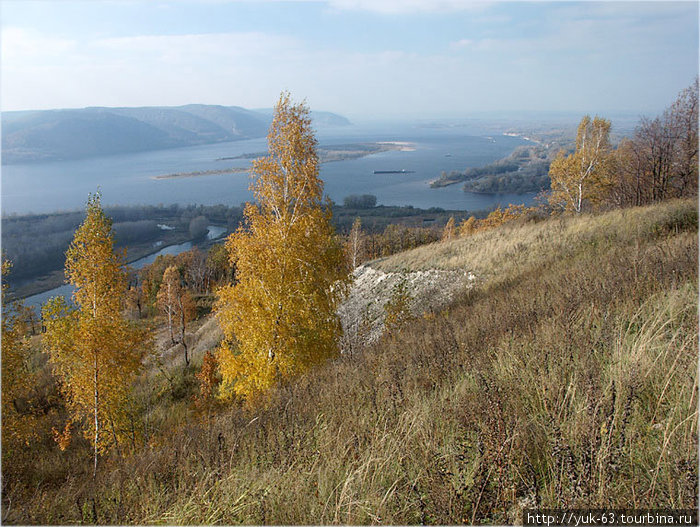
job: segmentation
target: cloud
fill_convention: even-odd
[[[659,6],[590,5],[544,3],[511,12],[500,8],[488,13],[462,14],[464,33],[446,32],[430,46],[408,46],[401,39],[391,38],[393,31],[410,24],[397,24],[387,17],[386,37],[356,49],[326,35],[321,43],[309,33],[284,34],[272,30],[205,33],[139,35],[109,38],[80,35],[62,37],[15,27],[2,28],[2,109],[17,109],[98,106],[180,105],[194,102],[268,108],[285,88],[308,101],[313,108],[349,113],[349,117],[449,114],[457,111],[549,108],[554,109],[588,108],[594,99],[613,107],[643,107],[658,99],[665,102],[697,73],[697,51],[693,57],[682,38],[692,33],[688,6],[663,11]],[[454,0],[441,2],[345,0],[331,0],[327,5],[337,8],[387,13],[437,13],[441,10],[473,9],[472,5]],[[423,24],[423,18],[438,32],[447,18],[458,18],[450,14],[420,18],[412,23]],[[592,78],[601,96],[591,96]],[[371,17],[351,16],[357,25]]]

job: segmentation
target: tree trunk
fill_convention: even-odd
[[[94,458],[93,479],[95,479],[97,474],[98,454],[99,430],[98,405],[99,401],[98,380],[98,371],[97,356],[95,353],[94,364],[94,425],[95,429],[94,436]]]

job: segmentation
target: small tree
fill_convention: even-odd
[[[608,170],[607,163],[610,152],[609,134],[611,125],[610,121],[597,117],[591,120],[590,116],[584,116],[580,123],[578,128],[575,152],[567,156],[561,150],[550,166],[551,193],[550,202],[553,207],[559,207],[567,211],[581,212],[585,202],[597,202],[604,196],[604,189],[607,185]]]
[[[293,376],[337,354],[341,326],[336,310],[349,282],[342,248],[335,237],[331,221],[331,202],[322,200],[323,184],[318,176],[319,162],[308,108],[304,104],[293,105],[288,94],[283,94],[278,102],[268,136],[268,156],[255,160],[252,165],[253,189],[257,203],[245,207],[245,225],[229,237],[227,244],[231,263],[236,265],[237,284],[219,288],[216,312],[225,337],[218,354],[224,394],[238,394],[252,401],[269,389],[279,379]]]
[[[453,216],[450,217],[445,226],[443,232],[442,237],[442,241],[447,241],[453,239],[455,236],[455,221]]]
[[[195,404],[198,410],[205,414],[207,425],[210,426],[211,414],[212,410],[216,402],[216,393],[220,380],[218,374],[218,362],[215,356],[211,351],[207,351],[204,356],[200,371],[195,375],[199,382],[200,393],[194,396]]]
[[[172,345],[182,344],[184,351],[185,365],[190,365],[186,336],[186,325],[194,319],[196,309],[194,301],[188,291],[182,286],[179,272],[176,266],[170,266],[164,272],[163,279],[157,297],[157,306],[166,319],[168,329]]]
[[[126,293],[127,277],[123,255],[114,254],[111,221],[104,215],[98,194],[88,198],[86,218],[78,229],[66,255],[66,278],[76,288],[73,297],[75,307],[68,306],[62,297],[51,299],[43,308],[43,322],[46,327],[44,342],[70,411],[72,421],[82,423],[85,436],[93,441],[94,461],[93,477],[97,472],[98,455],[114,447],[119,448],[120,439],[128,428],[127,403],[132,383],[141,365],[140,347],[144,336],[129,324],[121,315]]]
[[[348,257],[348,261],[351,271],[355,269],[359,264],[363,249],[364,249],[365,237],[362,231],[361,224],[361,220],[358,216],[354,221],[350,232],[348,236],[348,239],[346,247],[346,252]]]

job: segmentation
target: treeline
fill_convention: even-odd
[[[127,307],[132,310],[138,318],[149,318],[158,315],[157,303],[159,294],[163,283],[166,270],[171,267],[175,268],[182,287],[197,300],[197,314],[201,315],[209,311],[211,307],[211,298],[206,297],[213,294],[216,288],[226,283],[231,283],[234,278],[235,268],[230,264],[225,246],[221,244],[215,244],[206,251],[195,248],[177,255],[161,255],[151,264],[141,269],[133,276],[127,297]]]
[[[243,214],[239,207],[229,207],[224,205],[200,206],[167,205],[118,206],[105,208],[105,213],[112,218],[116,248],[143,246],[145,250],[156,241],[166,239],[171,243],[200,238],[206,235],[208,223],[224,224],[230,229],[236,229]],[[9,281],[26,280],[64,268],[65,254],[76,229],[85,218],[85,211],[70,212],[37,215],[5,216],[2,220],[2,245],[5,257],[14,263]],[[168,229],[159,228],[158,224],[165,225]]]
[[[680,93],[675,102],[660,115],[652,119],[645,117],[641,119],[632,137],[623,139],[618,146],[612,161],[616,175],[615,179],[609,190],[611,202],[618,206],[640,205],[662,201],[668,198],[688,196],[697,194],[698,186],[698,78],[694,83]]]
[[[668,199],[696,197],[698,192],[698,78],[692,85],[681,92],[674,103],[655,119],[642,118],[632,138],[623,138],[616,149],[610,143],[611,122],[601,117],[584,116],[579,124],[574,152],[559,150],[549,169],[550,190],[541,195],[537,206],[509,205],[506,209],[497,208],[484,217],[471,216],[460,222],[453,217],[445,224],[442,240],[469,235],[508,223],[538,221],[550,215],[568,212],[598,211],[657,203]],[[505,173],[510,165],[502,161],[493,164]],[[475,169],[475,174],[484,169]]]
[[[430,185],[434,187],[441,187],[465,181],[463,188],[465,191],[479,193],[515,193],[538,192],[548,188],[550,184],[548,174],[551,155],[551,148],[540,145],[531,145],[517,147],[509,156],[482,167],[470,167],[463,171],[442,172],[441,176]]]
[[[580,213],[584,210],[636,206],[660,202],[667,199],[697,196],[698,188],[698,79],[679,94],[675,102],[655,119],[642,118],[632,138],[623,138],[616,149],[611,146],[609,136],[612,122],[600,117],[584,116],[579,125],[574,152],[569,154],[562,150],[551,163],[550,171],[551,189],[549,200],[551,207]]]
[[[167,244],[180,243],[189,239],[197,240],[205,236],[210,223],[226,226],[228,232],[233,232],[239,227],[242,217],[241,208],[222,205],[204,206],[167,205],[123,206],[105,207],[105,213],[112,218],[116,247],[121,248],[129,247],[129,256],[139,257],[151,250],[155,241],[163,241]],[[35,215],[7,216],[3,218],[2,242],[4,254],[14,265],[7,279],[11,286],[62,269],[65,261],[65,253],[77,227],[84,219],[86,213],[77,211]],[[451,216],[466,219],[468,212],[446,211],[441,208],[419,209],[412,206],[376,206],[377,198],[373,194],[360,195],[350,195],[343,199],[343,205],[333,205],[333,223],[338,232],[348,233],[356,217],[362,217],[363,229],[377,238],[373,243],[376,248],[370,253],[379,256],[385,254],[387,245],[397,246],[394,242],[390,244],[382,239],[383,233],[391,224],[399,224],[413,228],[443,226]],[[489,211],[476,211],[477,216],[484,216]],[[162,229],[157,225],[165,225],[169,229]]]
[[[183,288],[197,300],[197,314],[202,315],[208,313],[212,307],[213,295],[216,289],[226,284],[236,283],[236,266],[229,261],[227,249],[224,244],[215,244],[205,251],[196,247],[177,255],[159,255],[153,263],[133,274],[127,297],[127,306],[137,318],[149,318],[158,315],[157,299],[162,287],[166,270],[172,266],[176,269]],[[356,217],[352,227],[349,232],[337,234],[339,245],[345,247],[349,270],[367,261],[390,255],[438,241],[442,238],[445,227],[449,219],[427,227],[420,227],[393,223],[388,225],[382,230],[365,229],[360,218]],[[490,217],[487,212],[479,211],[478,217]],[[454,216],[449,217],[454,221]]]
[[[450,217],[465,218],[471,215],[482,217],[488,214],[490,209],[474,211],[460,211],[446,210],[440,207],[433,207],[426,209],[417,208],[411,205],[401,206],[394,206],[376,205],[377,198],[373,195],[367,194],[365,195],[351,195],[344,198],[343,205],[333,205],[333,223],[337,231],[342,234],[347,234],[351,229],[356,218],[360,218],[364,232],[375,234],[381,234],[392,225],[398,225],[415,228],[423,227],[444,226]]]

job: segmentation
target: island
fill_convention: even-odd
[[[387,151],[412,151],[416,149],[413,143],[397,141],[386,141],[382,142],[360,143],[319,146],[318,153],[321,163],[340,161],[359,158]],[[245,159],[255,159],[267,155],[267,152],[257,152],[253,153],[246,153],[234,156],[221,157],[216,160],[221,161]]]
[[[249,168],[243,167],[232,167],[224,169],[218,169],[198,171],[188,172],[183,172],[152,176],[151,179],[158,180],[172,179],[198,177],[215,175],[234,174],[245,173],[249,172]]]

